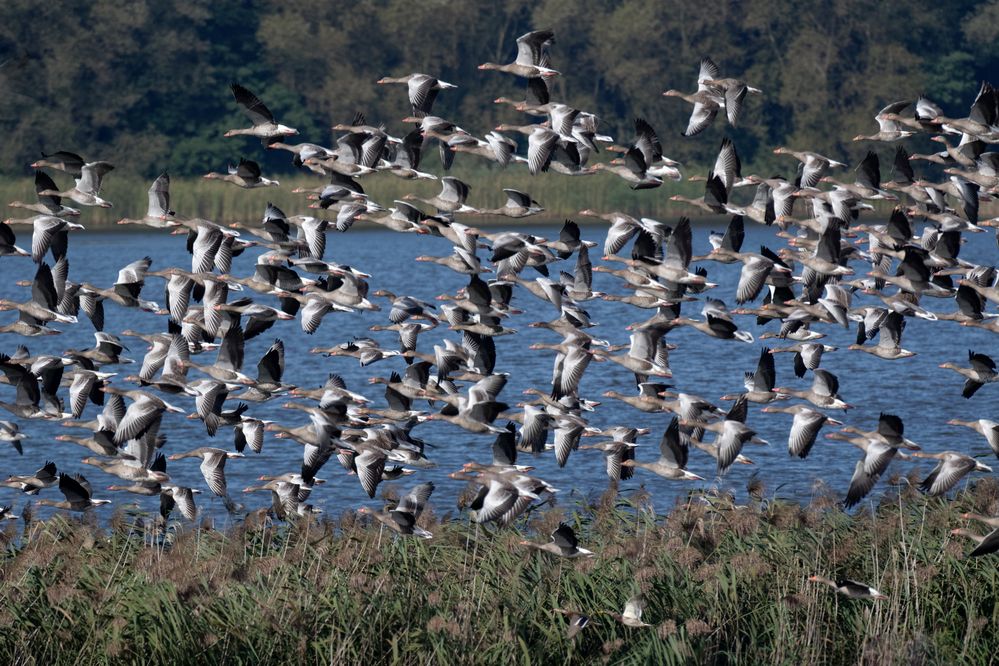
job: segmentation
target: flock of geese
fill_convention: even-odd
[[[470,462],[450,476],[480,487],[469,508],[472,521],[508,525],[557,490],[517,459],[519,454],[554,455],[560,467],[579,449],[601,450],[612,485],[641,473],[685,483],[705,480],[686,468],[692,448],[715,458],[718,475],[747,460],[743,448],[762,441],[750,423],[750,402],[794,417],[786,443],[791,457],[807,458],[823,429],[861,450],[843,504],[851,508],[871,492],[893,461],[927,457],[937,464],[919,487],[929,495],[944,495],[970,473],[993,471],[965,449],[928,453],[905,435],[902,418],[884,412],[872,430],[844,423],[847,408],[822,328],[856,328],[855,350],[872,355],[874,366],[914,355],[901,345],[906,325],[913,317],[998,331],[996,269],[961,259],[962,237],[997,222],[979,219],[979,205],[999,190],[999,153],[988,150],[999,138],[999,91],[984,83],[966,118],[949,118],[927,98],[890,104],[876,115],[879,132],[856,140],[887,143],[927,134],[944,149],[924,156],[895,148],[891,181],[882,181],[878,154],[872,149],[850,174],[845,163],[806,150],[775,149],[798,163],[795,177],[744,175],[733,141],[723,141],[700,198],[672,200],[731,218],[725,233],[710,235],[711,252],[694,257],[690,219],[670,224],[617,212],[580,211],[609,225],[599,264],[590,262],[596,244],[582,239],[577,224],[567,219],[556,240],[516,231],[485,233],[470,222],[483,215],[525,218],[545,210],[529,194],[509,189],[504,207],[478,210],[467,203],[469,185],[452,176],[442,177],[440,194],[426,199],[410,194],[386,208],[369,198],[360,183],[367,178],[437,179],[420,169],[422,155],[436,143],[445,171],[464,153],[514,168],[579,177],[609,172],[639,190],[683,178],[649,122],[637,117],[632,141],[620,143],[601,133],[599,117],[550,99],[552,31],[534,31],[519,37],[515,61],[479,67],[527,79],[523,98],[495,100],[529,117],[528,125],[501,125],[481,138],[432,112],[436,97],[456,86],[424,73],[382,78],[377,83],[405,85],[412,110],[409,132],[398,138],[358,114],[340,132],[335,147],[290,142],[296,134],[247,88],[233,83],[231,93],[252,124],[224,135],[258,137],[267,149],[289,151],[296,166],[329,180],[306,191],[310,214],[287,215],[271,204],[260,221],[223,225],[173,212],[166,173],[152,183],[146,216],[119,221],[186,235],[192,266],[153,270],[150,256],[126,265],[110,287],[71,282],[69,239],[83,228],[79,207],[113,205],[100,196],[102,181],[115,167],[68,152],[51,153],[34,163],[37,201],[10,203],[35,215],[0,223],[0,251],[7,276],[18,274],[30,291],[23,301],[0,300],[0,309],[18,312],[0,331],[27,337],[53,335],[65,326],[95,327],[95,347],[33,357],[23,344],[0,356],[0,369],[14,419],[0,422],[0,438],[20,451],[35,419],[59,420],[84,434],[58,437],[90,450],[83,463],[121,480],[113,489],[159,498],[162,516],[198,517],[195,496],[207,490],[237,511],[226,484],[226,465],[242,465],[246,449],[259,452],[267,434],[303,445],[302,468],[266,476],[251,491],[270,492],[272,516],[286,521],[317,510],[307,502],[322,474],[353,473],[370,499],[382,481],[416,473],[431,464],[418,425],[441,420],[494,442],[489,462]],[[246,364],[244,341],[295,323],[312,334],[325,319],[363,310],[385,312],[384,324],[372,328],[398,334],[396,349],[364,337],[313,352],[356,358],[363,368],[396,356],[396,371],[370,379],[385,386],[383,407],[351,389],[334,373],[322,387],[306,388],[287,382],[281,339]],[[450,255],[418,257],[459,274],[463,286],[433,303],[368,287],[378,278],[326,257],[326,233],[348,230],[359,219],[399,233],[444,237],[454,246]],[[671,330],[688,326],[711,338],[712,349],[756,341],[733,315],[754,315],[759,326],[776,319],[782,348],[760,348],[758,364],[728,408],[670,385]],[[509,376],[497,370],[496,337],[515,334],[516,299],[539,299],[552,319],[529,324],[549,331],[558,342],[531,346],[555,353],[551,384],[515,409],[500,397]],[[733,126],[759,89],[722,73],[707,57],[700,62],[695,92],[665,91],[693,106],[684,137],[696,136],[719,118]],[[580,380],[594,361],[618,364],[634,375],[635,384],[602,395],[648,413],[675,414],[662,434],[626,425],[597,430],[586,418],[600,403],[579,394]],[[38,504],[82,512],[107,503],[67,459],[1,483],[40,498]],[[361,509],[400,535],[433,536],[418,524],[435,484],[417,483],[389,510]],[[596,336],[585,305],[591,299],[619,300],[643,320],[627,325],[631,343],[619,346]],[[185,413],[188,400],[215,445],[164,455],[169,412]],[[942,363],[964,378],[964,398],[987,394],[999,377],[994,359],[981,351],[969,351],[966,364]],[[107,306],[156,312],[163,324],[153,332],[103,330]],[[225,172],[204,175],[242,188],[279,187],[253,160],[242,158]],[[560,557],[592,557],[563,523],[547,543],[524,543]],[[278,399],[308,422],[291,425],[255,418],[251,404]],[[124,336],[138,337],[150,345],[136,375],[120,377]],[[999,518],[977,516],[992,532],[954,531],[979,542],[971,556],[999,551]],[[807,390],[776,386],[775,356],[792,353],[795,376],[812,380]],[[199,459],[204,488],[176,485],[166,467]],[[949,423],[975,430],[999,456],[999,422],[983,419]],[[746,223],[768,226],[778,247],[743,248]],[[814,577],[850,597],[883,598],[865,584]],[[710,263],[742,264],[737,285],[710,281]],[[877,199],[898,202],[886,223],[863,221]],[[598,293],[590,286],[594,271],[612,275],[623,294]],[[941,165],[948,178],[938,183],[915,176],[919,160]],[[166,301],[162,306],[144,297],[153,277],[166,281]],[[641,627],[641,599],[631,599],[619,621]],[[640,436],[660,436],[658,457],[637,453]],[[237,259],[252,244],[265,249],[251,270]],[[31,228],[30,251],[15,244],[23,227]],[[75,178],[75,186],[61,191],[52,176]],[[527,154],[520,154],[516,134],[526,135]],[[428,343],[434,329],[456,332]],[[953,313],[931,304],[956,301]],[[220,431],[232,432],[232,445],[224,446]],[[927,222],[915,236],[913,219]],[[596,162],[600,151],[617,157]]]

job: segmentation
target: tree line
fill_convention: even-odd
[[[648,119],[658,130],[667,154],[677,160],[708,159],[724,132],[736,141],[744,162],[768,163],[769,150],[781,144],[847,158],[863,153],[848,142],[853,135],[877,131],[873,115],[887,103],[926,94],[953,116],[965,116],[980,80],[998,78],[999,2],[958,1],[928,4],[914,1],[828,0],[813,3],[761,0],[722,4],[699,1],[583,0],[569,4],[555,0],[472,2],[377,0],[347,4],[316,0],[217,0],[210,3],[187,0],[93,0],[87,3],[39,3],[34,0],[6,0],[0,7],[0,175],[28,176],[28,166],[42,151],[71,150],[147,178],[167,169],[174,175],[198,175],[249,154],[273,170],[291,170],[287,153],[266,155],[252,139],[222,139],[224,130],[246,124],[227,87],[235,80],[255,91],[284,123],[300,129],[300,140],[332,144],[330,126],[363,111],[370,122],[401,136],[408,109],[404,88],[374,85],[379,77],[425,71],[460,87],[440,94],[434,112],[481,136],[500,122],[520,122],[528,117],[492,100],[522,95],[523,79],[475,69],[480,62],[514,60],[516,36],[535,28],[553,28],[552,66],[564,74],[553,83],[553,98],[597,114],[606,132],[627,141],[636,115]],[[748,100],[738,129],[719,123],[696,138],[680,137],[691,107],[660,95],[667,88],[694,91],[700,57],[711,56],[726,75],[741,78],[764,90],[764,97]]]

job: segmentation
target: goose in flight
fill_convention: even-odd
[[[920,484],[920,489],[931,495],[937,496],[945,493],[956,485],[965,476],[972,471],[993,472],[990,467],[963,453],[952,451],[946,451],[938,453],[929,453],[916,451],[910,455],[920,458],[933,459],[939,461],[930,473]]]
[[[762,93],[759,89],[751,87],[737,79],[719,79],[720,69],[710,58],[706,57],[701,60],[698,75],[698,88],[696,92],[689,95],[674,89],[666,90],[663,95],[669,97],[678,97],[694,106],[686,129],[682,132],[683,136],[691,137],[700,133],[711,124],[720,109],[725,109],[728,122],[733,126],[737,124],[743,102],[748,93]]]
[[[80,176],[76,178],[74,187],[62,192],[52,189],[48,189],[38,192],[38,196],[66,197],[81,205],[109,208],[113,205],[99,196],[104,176],[115,168],[111,163],[101,161],[84,164],[81,168]]]
[[[93,499],[91,485],[82,475],[77,474],[72,477],[64,473],[59,475],[59,490],[65,496],[65,501],[56,501],[45,499],[36,500],[38,504],[73,511],[85,511],[97,506],[109,504],[112,500],[102,499]]]
[[[211,447],[201,447],[186,452],[170,455],[167,460],[173,461],[191,457],[202,458],[200,470],[211,492],[223,498],[227,497],[227,485],[224,471],[226,460],[230,458],[241,458],[245,455],[241,453],[226,451],[222,449]]]
[[[551,541],[541,544],[528,541],[521,541],[520,544],[538,550],[548,552],[561,557],[571,558],[584,557],[592,557],[594,552],[578,546],[578,540],[573,529],[567,524],[563,522],[551,533]]]
[[[465,204],[470,188],[468,184],[454,177],[445,177],[441,179],[442,188],[439,194],[429,199],[425,199],[409,193],[402,198],[407,201],[418,201],[436,208],[439,213],[471,213],[478,212],[473,208]]]
[[[429,540],[433,535],[428,531],[416,525],[416,521],[418,520],[435,488],[433,482],[427,482],[418,485],[413,488],[402,498],[394,509],[383,511],[377,511],[364,507],[359,508],[359,512],[373,516],[380,522],[399,534],[407,536],[415,536]]]
[[[170,175],[164,172],[153,182],[148,191],[148,200],[147,211],[144,217],[139,219],[122,218],[116,223],[120,225],[131,224],[143,225],[153,228],[167,228],[179,226],[180,222],[174,219],[174,211],[170,209]]]
[[[455,84],[448,83],[430,75],[421,73],[413,73],[400,77],[382,77],[375,83],[380,84],[406,84],[408,88],[408,96],[414,116],[421,118],[430,114],[438,93],[442,90],[457,88]]]
[[[985,383],[999,382],[999,373],[996,368],[996,363],[990,356],[969,350],[968,355],[971,368],[965,368],[948,361],[939,365],[941,368],[953,370],[966,378],[962,393],[963,398],[971,398]]]
[[[56,191],[56,185],[49,175],[41,171],[36,171],[34,178],[37,203],[31,204],[18,201],[11,201],[8,205],[9,207],[26,209],[42,214],[63,217],[73,217],[81,215],[79,210],[62,205],[62,197],[43,193]]]
[[[679,419],[675,416],[668,426],[660,442],[660,458],[654,462],[641,462],[633,459],[621,461],[621,465],[625,467],[639,467],[652,472],[667,479],[686,480],[705,480],[701,477],[686,470],[689,453],[689,447],[681,441],[679,429]]]
[[[903,110],[913,104],[909,99],[889,104],[874,117],[879,126],[879,131],[871,135],[858,135],[853,137],[853,141],[874,141],[889,142],[896,141],[915,135],[914,131],[902,129],[902,124],[891,117],[896,116]]]
[[[477,69],[501,71],[525,78],[533,78],[540,77],[547,78],[559,76],[559,72],[547,66],[547,58],[546,47],[554,42],[554,32],[550,30],[539,30],[526,33],[516,39],[518,52],[514,62],[507,64],[500,64],[489,62],[479,65]]]
[[[884,600],[889,598],[874,588],[868,585],[844,578],[840,578],[835,581],[831,579],[817,575],[809,576],[809,581],[827,585],[833,589],[838,593],[849,598],[858,599]]]
[[[627,601],[621,614],[605,611],[605,613],[611,616],[623,625],[628,627],[637,628],[651,627],[652,625],[642,621],[642,616],[646,603],[643,597],[640,595],[631,598]]]
[[[228,137],[244,135],[259,137],[263,139],[273,137],[280,137],[299,134],[298,130],[278,123],[271,112],[256,95],[238,83],[232,83],[230,88],[236,102],[242,107],[244,112],[253,124],[250,128],[228,130],[223,136]]]
[[[205,175],[205,179],[216,179],[231,183],[245,189],[273,186],[279,186],[279,181],[263,177],[259,164],[254,161],[241,158],[236,166],[229,164],[226,174],[211,172]]]

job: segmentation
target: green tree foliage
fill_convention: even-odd
[[[999,3],[848,0],[798,3],[763,0],[707,4],[699,0],[584,0],[574,4],[554,0],[474,2],[378,0],[349,4],[312,0],[217,0],[210,3],[191,0],[96,0],[86,3],[39,3],[32,0],[7,0],[0,5],[0,125],[4,138],[0,174],[21,175],[41,151],[72,150],[92,159],[106,159],[144,178],[166,169],[178,175],[204,173],[248,153],[263,161],[269,170],[289,170],[287,155],[264,155],[253,138],[222,139],[225,129],[246,125],[227,88],[235,80],[256,91],[285,123],[301,129],[303,140],[330,143],[330,124],[347,121],[358,110],[398,134],[408,110],[403,90],[374,85],[378,77],[424,71],[461,86],[438,97],[438,113],[481,135],[500,122],[520,122],[517,112],[492,102],[497,96],[520,98],[523,81],[475,68],[480,62],[512,60],[517,36],[533,28],[550,27],[557,33],[552,65],[565,74],[552,84],[555,98],[600,115],[611,134],[629,137],[634,116],[644,116],[658,128],[669,154],[679,159],[702,158],[726,133],[734,137],[745,160],[768,165],[768,148],[782,143],[845,155],[850,136],[875,131],[873,115],[886,103],[926,93],[952,115],[964,115],[978,79],[998,79]],[[764,98],[750,100],[740,128],[733,130],[720,123],[692,140],[680,137],[690,106],[660,95],[666,87],[693,91],[699,59],[709,54],[727,75],[743,78],[764,90]]]

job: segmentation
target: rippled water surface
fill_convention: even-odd
[[[839,376],[843,398],[855,407],[845,417],[848,423],[872,430],[880,411],[894,412],[904,418],[907,435],[930,451],[953,449],[991,457],[985,439],[967,429],[945,425],[948,419],[999,418],[999,386],[986,386],[969,401],[960,397],[963,378],[937,366],[946,359],[965,365],[967,349],[998,353],[995,335],[948,322],[909,319],[902,344],[919,355],[909,360],[885,361],[847,349],[856,332],[828,326],[820,328],[840,350],[823,358],[823,366]],[[807,460],[789,459],[785,444],[792,416],[762,413],[752,404],[748,422],[771,446],[748,446],[744,451],[757,465],[735,465],[722,480],[715,479],[713,458],[693,450],[689,468],[715,484],[741,492],[754,471],[779,496],[807,501],[820,481],[844,494],[860,451],[847,444],[820,439]],[[252,377],[256,361],[276,337],[285,341],[287,353],[285,381],[303,387],[319,387],[331,371],[341,374],[350,386],[383,407],[382,387],[369,385],[368,378],[405,370],[403,359],[393,357],[362,369],[354,358],[310,355],[312,346],[332,346],[356,336],[372,335],[390,349],[398,344],[395,332],[369,333],[371,324],[387,323],[387,309],[380,312],[329,315],[314,336],[303,334],[298,321],[281,323],[246,344],[246,369]],[[446,240],[355,227],[346,234],[329,233],[326,259],[350,264],[372,275],[370,287],[428,299],[463,286],[467,279],[437,265],[413,262],[417,255],[450,253]],[[671,331],[667,339],[680,347],[670,355],[676,389],[713,399],[742,390],[743,371],[753,371],[762,345],[715,340],[687,327]],[[153,269],[191,266],[183,237],[155,233],[73,232],[70,241],[70,280],[110,287],[120,266],[146,255],[154,257]],[[526,326],[533,321],[553,319],[555,310],[518,287],[514,303],[526,312],[509,320],[519,334],[497,338],[497,371],[511,374],[501,400],[518,403],[525,388],[550,389],[553,353],[527,349],[534,342],[559,342],[555,334]],[[155,499],[109,492],[103,488],[119,480],[79,461],[88,451],[53,439],[68,431],[52,421],[20,420],[29,437],[21,457],[9,445],[0,443],[0,475],[31,473],[50,459],[64,472],[83,472],[95,487],[95,495],[155,510]],[[437,467],[418,471],[410,480],[433,480],[438,486],[432,502],[440,512],[453,508],[464,483],[446,477],[470,460],[490,461],[492,436],[470,434],[450,424],[429,421],[414,432],[432,446],[426,451]],[[633,393],[633,375],[615,363],[591,363],[581,383],[581,396],[604,401],[588,418],[593,426],[630,425],[650,428],[653,432],[642,439],[637,458],[647,460],[658,457],[658,441],[671,415],[642,413],[623,403],[600,397],[608,389]],[[228,461],[226,472],[231,496],[250,510],[270,503],[267,493],[241,494],[259,475],[299,470],[302,447],[267,433],[262,453]],[[524,460],[537,467],[536,474],[562,490],[561,496],[599,494],[608,484],[601,452],[575,451],[564,469],[557,468],[552,452]],[[379,501],[368,500],[355,477],[347,475],[333,458],[319,475],[329,481],[315,490],[309,501],[331,513]],[[0,335],[0,350],[9,354],[22,342],[35,354],[59,354],[67,349],[93,346],[93,328],[82,314],[76,326],[57,325],[62,335],[33,338]],[[232,448],[232,431],[223,428],[215,438],[207,438],[202,422],[167,413],[160,431],[167,436],[166,454],[208,445]],[[599,325],[590,332],[615,344],[629,341],[625,325],[645,319],[652,312],[597,299],[583,305]],[[165,330],[166,318],[106,303],[106,330],[113,333],[129,328],[148,333]],[[198,503],[203,512],[223,516],[222,502],[208,494],[194,458],[169,463],[168,472],[177,483],[203,489]],[[626,493],[643,485],[662,509],[689,487],[640,471],[620,488]],[[25,300],[28,292],[13,282],[33,277],[35,267],[27,259],[1,258],[0,297]],[[283,398],[250,405],[249,415],[294,426],[307,422],[303,413],[282,408]],[[721,284],[711,294],[732,303],[740,265],[705,264],[711,280]],[[996,243],[992,233],[971,235],[960,256],[977,263],[996,263]],[[800,381],[793,376],[791,354],[777,355],[778,385],[808,388],[810,376]],[[748,226],[744,248],[779,247],[770,229]],[[125,341],[136,364],[116,367],[120,377],[137,372],[146,345],[133,337]],[[460,340],[460,334],[440,327],[420,337],[419,349],[428,353],[445,336]],[[595,272],[594,290],[626,294],[615,278]],[[250,275],[257,251],[251,250],[235,260],[233,275]],[[150,277],[142,295],[162,303],[164,280]],[[694,254],[708,252],[708,227],[694,226]],[[23,506],[27,498],[16,491],[0,487],[0,503]],[[953,300],[925,299],[924,306],[941,313],[956,310]],[[583,236],[602,245],[606,227],[585,225]],[[550,238],[558,235],[558,226],[517,226]],[[754,318],[742,316],[736,320],[757,335],[769,329],[755,329]],[[0,399],[13,401],[13,389],[0,385]],[[83,419],[95,418],[99,408],[89,403]],[[178,396],[171,400],[193,411],[192,401]],[[699,318],[699,304],[687,304],[685,312]],[[873,298],[857,295],[853,305],[875,302]],[[62,499],[55,488],[42,491],[50,499]],[[270,297],[251,294],[261,302],[276,305]],[[16,315],[2,312],[0,323],[12,321]],[[24,232],[18,238],[22,247],[31,242]],[[868,267],[855,261],[858,274]],[[599,248],[590,255],[599,263]]]

